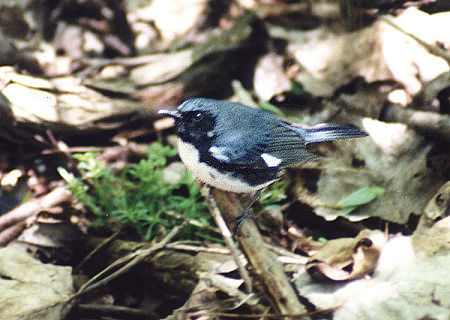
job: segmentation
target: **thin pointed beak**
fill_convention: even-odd
[[[159,109],[158,114],[168,116],[177,119],[181,117],[181,115],[178,110],[160,110]]]

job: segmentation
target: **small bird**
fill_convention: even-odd
[[[264,111],[252,108],[238,103],[202,98],[195,98],[184,101],[176,110],[159,110],[160,114],[175,118],[176,131],[179,138],[178,149],[180,157],[197,179],[215,188],[236,193],[255,193],[279,179],[284,168],[300,164],[319,156],[305,148],[309,144],[340,139],[363,137],[368,136],[354,125],[345,123],[322,123],[309,128],[295,126],[283,121]]]

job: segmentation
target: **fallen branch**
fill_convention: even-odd
[[[68,190],[62,187],[55,189],[49,193],[36,199],[31,200],[13,209],[0,217],[0,246],[3,246],[15,238],[24,228],[26,220],[39,214],[40,212],[48,210],[66,201],[70,201],[72,197],[72,193]]]
[[[380,118],[380,120],[388,122],[396,122],[405,124],[419,132],[433,135],[445,139],[446,141],[450,141],[450,116],[441,114],[435,112],[425,111],[419,111],[400,107],[396,105],[387,105],[382,111]]]
[[[237,238],[252,268],[252,272],[262,286],[262,291],[265,291],[275,307],[280,314],[285,315],[305,313],[306,309],[299,301],[297,294],[294,290],[283,269],[281,264],[276,258],[274,254],[268,250],[253,219],[247,218],[242,221],[237,229]],[[242,206],[241,201],[236,194],[212,188],[211,192],[220,208],[224,218],[230,228],[234,229],[237,220],[241,215],[245,208]]]

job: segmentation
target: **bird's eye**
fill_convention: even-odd
[[[199,112],[200,113],[197,113],[195,114],[193,119],[196,121],[199,121],[203,119],[203,114]]]

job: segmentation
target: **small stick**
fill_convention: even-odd
[[[55,189],[49,193],[36,199],[31,200],[15,208],[1,216],[0,217],[0,230],[1,230],[14,224],[25,220],[35,215],[36,215],[42,211],[47,210],[64,202],[72,200],[72,193],[64,187],[60,187]]]
[[[252,292],[252,284],[248,273],[240,258],[241,253],[233,240],[232,235],[220,212],[211,194],[211,187],[205,184],[200,182],[200,190],[207,203],[209,210],[219,229],[222,235],[227,246],[232,254],[241,276],[244,281],[248,293]]]
[[[155,252],[165,247],[169,242],[187,223],[183,223],[183,224],[172,229],[166,237],[151,247],[146,249],[141,249],[122,258],[116,261],[92,278],[79,289],[79,290],[72,298],[77,298],[105,284],[130,270],[133,267]],[[124,263],[126,264],[116,271],[102,279],[97,282],[94,282],[114,268]]]

